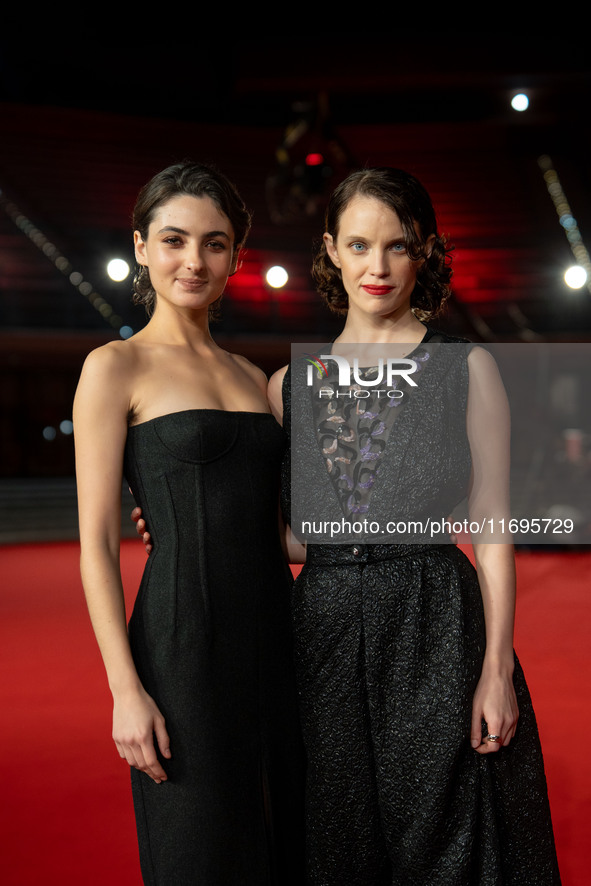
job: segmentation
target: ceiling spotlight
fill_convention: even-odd
[[[587,280],[587,271],[580,265],[570,266],[565,272],[564,279],[567,285],[572,289],[579,289],[583,287]]]
[[[128,277],[130,270],[128,263],[122,259],[112,259],[107,266],[107,271],[109,278],[116,282],[120,282],[124,280]]]
[[[528,108],[529,104],[529,99],[527,95],[523,93],[520,93],[513,96],[511,100],[511,105],[513,109],[520,112],[524,111]]]
[[[266,280],[269,285],[274,288],[282,288],[288,282],[288,275],[286,270],[280,266],[273,266],[266,272]]]

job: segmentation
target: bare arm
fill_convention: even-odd
[[[153,743],[154,731],[163,755],[170,756],[169,744],[163,718],[154,702],[145,691],[137,675],[128,640],[123,591],[119,566],[120,508],[123,456],[126,437],[129,396],[124,380],[129,369],[122,354],[108,346],[90,354],[84,366],[74,402],[74,418],[81,549],[81,573],[90,616],[105,666],[114,702],[113,737],[120,754],[130,765],[147,772],[157,783],[167,778],[156,756]]]
[[[483,602],[486,631],[486,648],[481,676],[474,697],[471,736],[472,746],[480,753],[494,752],[513,738],[518,717],[518,707],[512,680],[514,671],[513,638],[515,607],[515,572],[513,544],[499,541],[493,531],[494,542],[473,537],[473,545]],[[495,363],[490,354],[476,347],[469,356],[470,383],[468,400],[467,427],[472,457],[472,474],[469,498],[470,520],[493,520],[494,527],[504,517],[506,526],[510,515],[509,484],[510,450],[510,419],[508,401]],[[500,736],[499,742],[481,741],[481,722],[484,718],[490,735]]]

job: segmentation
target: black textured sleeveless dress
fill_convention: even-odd
[[[292,599],[297,677],[307,761],[307,847],[309,882],[315,886],[551,886],[560,884],[540,744],[530,697],[517,660],[514,679],[520,713],[516,738],[498,753],[481,756],[470,747],[471,707],[486,645],[482,599],[475,570],[456,545],[359,543],[353,536],[346,544],[308,543],[307,561],[295,584]],[[306,361],[292,363],[283,383],[284,426],[293,443],[283,468],[285,519],[320,514],[339,520],[348,506],[350,515],[385,519],[390,513],[408,520],[423,500],[445,517],[463,494],[470,474],[470,452],[465,430],[468,372],[465,350],[438,354],[449,363],[430,376],[434,364],[425,363],[421,392],[391,419],[388,403],[371,402],[365,415],[340,404],[316,412],[305,381]],[[301,502],[290,500],[291,457],[305,475],[305,484],[293,477]],[[424,341],[446,343],[446,337],[428,331]]]
[[[172,759],[162,761],[169,780],[157,786],[146,774],[131,769],[143,882],[160,886],[282,886],[303,883],[303,775],[301,742],[294,683],[289,598],[291,577],[280,547],[277,521],[279,468],[285,445],[285,434],[272,416],[258,413],[190,410],[163,416],[129,428],[125,456],[125,474],[149,526],[154,541],[129,625],[131,649],[140,679],[163,713],[170,736]]]

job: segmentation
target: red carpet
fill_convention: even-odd
[[[78,552],[76,544],[42,544],[0,548],[0,644],[3,680],[0,693],[2,757],[5,768],[0,814],[2,841],[2,881],[5,886],[81,886],[135,886],[141,884],[128,774],[110,739],[111,703],[98,652],[89,624],[78,577]],[[578,886],[587,882],[591,853],[587,836],[591,817],[591,756],[588,752],[591,718],[588,701],[591,672],[588,640],[591,606],[588,584],[591,554],[541,553],[518,556],[519,591],[516,645],[530,684],[542,736],[563,886]],[[126,584],[132,599],[145,558],[139,542],[123,544],[122,562]]]

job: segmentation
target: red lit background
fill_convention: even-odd
[[[374,16],[364,33],[333,32],[316,37],[267,33],[235,45],[211,30],[171,46],[139,45],[136,35],[124,45],[90,43],[84,34],[60,47],[49,35],[44,49],[34,48],[7,28],[0,40],[0,549],[5,639],[2,646],[14,665],[5,669],[6,706],[13,708],[3,756],[9,766],[4,853],[7,882],[73,883],[99,881],[134,883],[123,863],[116,872],[117,845],[138,876],[127,787],[113,758],[114,779],[104,778],[103,763],[87,766],[85,737],[62,736],[72,755],[61,753],[62,729],[75,699],[90,716],[93,740],[103,742],[92,718],[102,721],[105,752],[109,743],[106,698],[88,694],[87,667],[95,670],[93,687],[105,686],[83,607],[73,546],[1,547],[7,543],[76,538],[73,438],[58,429],[71,418],[72,398],[83,359],[91,349],[120,334],[112,316],[136,330],[146,321],[142,310],[130,305],[130,282],[111,284],[103,268],[113,255],[131,260],[131,211],[139,188],[157,171],[185,157],[215,162],[236,184],[255,217],[241,271],[231,280],[215,336],[224,347],[242,353],[269,372],[289,360],[290,341],[326,340],[336,334],[340,321],[322,307],[309,279],[312,240],[321,237],[326,196],[352,169],[367,165],[394,165],[416,174],[431,192],[443,231],[455,245],[453,295],[448,313],[437,325],[447,331],[483,341],[587,341],[591,339],[590,289],[567,291],[561,274],[574,259],[537,163],[542,154],[551,157],[586,246],[591,249],[590,70],[587,38],[537,33],[395,31],[384,37]],[[541,720],[547,755],[565,886],[582,882],[589,865],[583,835],[590,803],[582,746],[588,730],[581,698],[588,673],[585,578],[589,554],[523,555],[530,652],[538,696],[548,690]],[[94,826],[118,829],[95,805],[96,796],[116,805],[126,830],[94,840]],[[112,312],[102,315],[68,277],[73,269]],[[264,282],[264,270],[277,263],[288,269],[289,282],[275,291]],[[519,115],[508,104],[517,90],[530,94],[530,109]],[[87,798],[79,845],[69,823],[78,817],[82,795]],[[65,275],[50,257],[50,243],[71,265]],[[38,681],[47,645],[47,670],[53,696]],[[58,744],[55,757],[45,744],[45,729]],[[93,659],[81,669],[78,647]],[[51,441],[41,434],[47,426],[58,430]],[[20,556],[32,567],[24,580]],[[126,501],[122,526],[131,530]],[[87,780],[71,773],[72,759]],[[47,754],[34,758],[40,739]],[[73,680],[78,696],[63,692]],[[77,628],[67,619],[74,606]],[[55,596],[46,576],[55,577]],[[67,802],[70,820],[59,811]],[[52,660],[59,651],[62,671]]]

